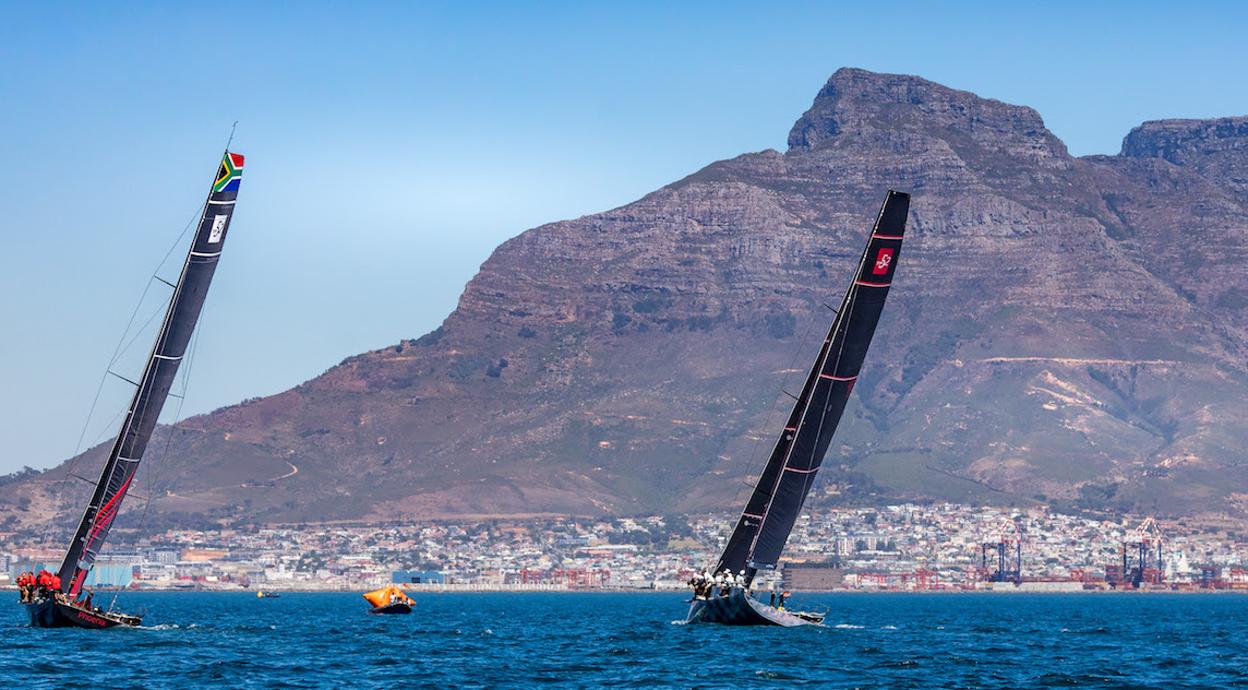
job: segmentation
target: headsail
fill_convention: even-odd
[[[154,430],[197,322],[226,237],[241,180],[244,156],[226,151],[224,155],[156,340],[119,433],[107,458],[97,485],[59,571],[63,592],[74,599],[81,589],[129,488]]]
[[[909,194],[889,191],[872,231],[854,277],[786,423],[714,571],[726,569],[734,573],[744,569],[751,581],[756,570],[774,568],[829,446],[856,381],[887,297],[902,243],[909,206]]]

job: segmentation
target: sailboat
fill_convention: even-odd
[[[686,621],[738,625],[768,625],[795,626],[822,622],[823,614],[787,611],[782,607],[765,604],[751,596],[750,587],[759,570],[774,570],[828,449],[858,376],[888,295],[903,240],[910,195],[890,190],[878,215],[852,281],[785,424],[714,569],[707,573],[723,574],[723,582],[716,584],[703,575],[695,579],[695,592]]]
[[[245,157],[226,149],[200,218],[199,223],[159,330],[123,422],[111,448],[94,491],[58,571],[59,586],[41,587],[22,598],[34,627],[75,627],[96,629],[141,625],[141,617],[90,606],[90,597],[80,600],[85,582],[102,547],[141,462],[195,328],[226,239],[241,180]]]

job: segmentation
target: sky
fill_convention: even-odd
[[[239,203],[198,334],[182,416],[285,390],[356,354],[430,332],[454,307],[465,284],[498,244],[532,226],[618,207],[721,158],[785,145],[788,130],[832,72],[844,66],[911,74],[1037,110],[1075,155],[1116,153],[1129,128],[1150,119],[1248,114],[1247,4],[1207,2],[1172,10],[1169,3],[1125,2],[1067,3],[422,3],[33,3],[0,1],[0,210],[0,440],[0,473],[52,466],[74,453],[105,370],[154,271],[172,280],[185,249],[175,242],[200,206],[233,123],[238,122],[232,149],[248,156]],[[130,390],[106,376],[83,446],[108,439]],[[135,377],[154,333],[129,331],[134,343],[113,369]],[[153,286],[139,308],[139,322],[160,308],[163,295]]]

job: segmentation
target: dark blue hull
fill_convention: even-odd
[[[712,596],[706,599],[693,599],[687,617],[687,623],[715,623],[729,625],[772,625],[786,627],[793,627],[822,623],[823,615],[803,612],[788,612],[760,603],[742,589],[734,589],[726,596]]]
[[[141,624],[141,617],[107,612],[86,610],[86,608],[52,600],[45,599],[21,604],[27,609],[32,627],[48,628],[71,627],[90,629],[105,629],[119,626],[134,627]]]
[[[411,606],[405,603],[396,603],[381,607],[375,607],[368,612],[371,614],[385,615],[388,614],[410,614],[412,610]]]

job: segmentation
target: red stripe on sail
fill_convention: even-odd
[[[131,475],[118,490],[116,494],[100,509],[89,533],[84,541],[84,552],[89,549],[102,531],[107,528],[116,515],[120,505],[120,501],[124,496],[135,475]]]

